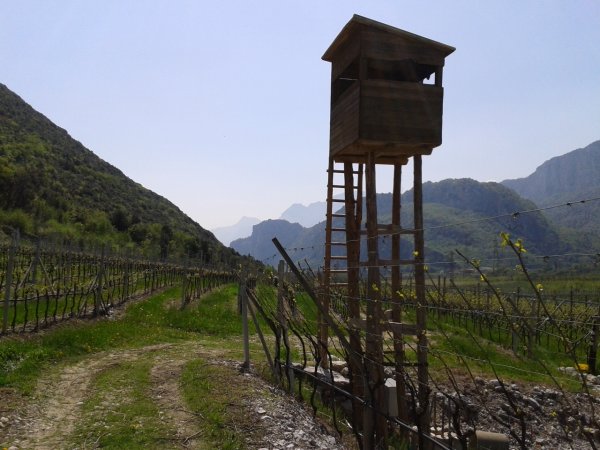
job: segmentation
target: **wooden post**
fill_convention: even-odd
[[[181,305],[180,309],[183,310],[185,309],[187,301],[186,296],[187,292],[189,288],[190,281],[188,278],[188,274],[184,273],[182,287],[181,301]]]
[[[277,299],[277,318],[281,332],[281,336],[286,350],[285,363],[286,368],[285,371],[288,381],[288,389],[291,394],[293,391],[293,386],[291,364],[290,345],[289,347],[287,324],[287,316],[288,310],[285,295],[285,261],[280,260],[278,267],[278,275],[279,279]],[[326,367],[327,353],[326,342],[321,343],[322,350],[325,354],[325,358],[321,360],[322,367]],[[326,329],[326,323],[323,321]],[[324,334],[328,334],[326,330]]]
[[[249,301],[246,301],[247,307],[254,324],[266,357],[276,383],[279,383],[279,374],[275,366],[272,358],[268,349],[268,346],[265,340],[255,313],[251,304]],[[261,312],[261,309],[257,299],[252,293],[250,296],[246,295],[246,299],[251,299],[254,303],[258,311]],[[245,294],[248,294],[248,291],[245,291]],[[266,317],[263,313],[263,317],[266,318]]]
[[[105,266],[104,268],[105,260],[105,246],[103,246],[99,268],[96,280],[97,282],[94,298],[94,316],[97,316],[100,312],[100,307],[102,303],[102,285],[104,276]]]
[[[418,410],[419,449],[429,449],[431,445],[429,441],[425,439],[423,435],[430,436],[430,419],[429,402],[430,390],[428,382],[428,344],[426,332],[427,328],[427,312],[425,288],[424,248],[422,174],[422,162],[421,155],[414,155],[413,160],[414,169],[413,190],[414,220],[415,234],[415,289],[417,305],[416,317],[417,333],[417,359],[418,399],[419,403]]]
[[[323,314],[319,311],[317,311],[317,318],[319,330],[318,333],[318,339],[320,363],[323,368],[327,368],[328,366],[327,343],[329,339],[328,335],[329,333],[328,326]],[[330,308],[330,295],[329,284],[324,284],[328,288],[319,290],[320,301],[323,305],[326,312],[328,313]],[[330,276],[329,274],[325,276]]]
[[[600,315],[594,317],[593,320],[591,335],[590,340],[590,345],[588,353],[588,367],[590,372],[594,375],[598,375],[597,360],[597,353],[598,343],[600,324]]]
[[[362,202],[362,187],[357,190],[355,199],[354,192],[354,172],[352,163],[344,163],[345,207],[346,244],[347,264],[347,295],[348,315],[350,320],[360,320],[359,280],[360,274],[359,264],[360,260],[360,241],[361,211],[359,206]],[[353,426],[358,430],[362,429],[364,409],[362,403],[356,399],[364,397],[366,379],[364,375],[364,368],[358,358],[350,358],[348,362],[352,392],[355,398],[352,399],[352,418]],[[354,328],[349,328],[349,335],[350,348],[354,355],[363,355],[360,331]],[[358,185],[362,186],[362,170],[359,169],[358,179]]]
[[[131,265],[129,251],[128,251],[125,257],[124,266],[125,271],[123,281],[123,289],[122,300],[123,302],[129,299],[129,291],[130,275]]]
[[[349,358],[349,367],[358,367],[362,368],[364,363],[364,359],[361,353],[355,352],[346,336],[345,330],[342,330],[336,321],[325,310],[314,290],[312,285],[306,279],[302,273],[295,265],[277,238],[273,238],[272,241],[306,292],[313,301],[327,322],[330,330],[334,333],[339,343],[347,354]],[[373,408],[375,405],[367,404],[365,410]],[[352,426],[359,427],[359,423],[355,422]],[[369,447],[361,447],[366,450]]]
[[[398,323],[402,323],[402,298],[400,297],[402,285],[402,276],[400,266],[401,235],[399,234],[401,223],[401,182],[402,166],[397,163],[394,167],[393,194],[392,219],[392,252],[391,256],[393,262],[391,276],[392,320]],[[398,416],[399,420],[406,422],[408,421],[408,409],[406,403],[406,389],[404,379],[404,360],[405,362],[403,335],[395,330],[394,331],[395,375]]]
[[[35,285],[35,284],[37,280],[37,270],[38,264],[40,260],[41,245],[41,241],[38,237],[36,244],[36,247],[34,259],[32,264],[31,275],[31,284]]]
[[[12,279],[16,250],[18,245],[19,237],[19,233],[16,229],[13,233],[13,238],[9,250],[6,273],[5,280],[5,290],[3,310],[3,318],[2,333],[6,334],[8,330],[8,322],[10,302]]]
[[[569,312],[569,320],[573,320],[574,319],[573,314],[574,298],[573,289],[571,286],[570,290],[569,303],[570,303]],[[573,339],[573,327],[569,327],[569,347],[572,343]],[[567,345],[567,343],[564,344]]]
[[[384,404],[383,347],[381,321],[382,321],[381,290],[379,264],[377,202],[376,195],[376,168],[374,152],[369,152],[366,168],[366,198],[367,216],[366,220],[367,232],[367,252],[368,260],[367,283],[367,310],[365,343],[366,359],[366,374],[368,378],[368,391],[365,396],[366,401],[372,403],[374,408],[364,415],[364,448],[387,448],[387,425],[384,417],[375,411],[385,411]]]

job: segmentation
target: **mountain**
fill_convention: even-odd
[[[294,261],[307,261],[316,267],[322,263],[323,257],[323,245],[325,233],[325,221],[311,227],[306,228],[297,223],[292,223],[280,219],[264,221],[254,226],[251,236],[233,241],[230,246],[242,255],[249,255],[266,264],[276,265],[276,263],[281,257],[272,241],[273,237],[277,238],[286,249]]]
[[[324,220],[326,212],[326,202],[314,202],[307,206],[297,203],[292,204],[289,208],[284,211],[280,217],[281,220],[285,220],[291,223],[297,223],[305,227],[310,227]]]
[[[543,163],[528,177],[503,181],[502,184],[514,190],[523,197],[531,200],[541,207],[600,197],[600,141],[596,141],[585,147],[551,159]],[[581,240],[581,233],[589,233],[583,241],[589,241],[592,236],[600,237],[600,201],[591,201],[586,204],[579,204],[575,203],[569,208],[564,207],[546,210],[545,214],[558,226],[562,227],[568,233],[574,234],[573,238]]]
[[[205,262],[233,262],[237,257],[236,253],[222,246],[211,233],[192,220],[171,202],[128,178],[119,170],[101,159],[40,113],[35,110],[5,86],[0,83],[0,224],[5,229],[20,229],[25,236],[32,235],[66,241],[79,246],[108,244],[114,248],[139,249],[145,256],[166,258],[172,256],[201,259]]]
[[[231,241],[248,236],[252,233],[252,227],[262,221],[257,218],[244,216],[234,225],[215,228],[211,230],[218,240],[226,246],[230,245]]]
[[[546,254],[558,251],[561,246],[558,232],[540,212],[512,216],[513,212],[534,209],[535,205],[499,183],[482,183],[468,179],[424,183],[423,187],[426,258],[432,266],[441,262],[446,263],[452,258],[451,254],[458,248],[467,255],[481,259],[498,257],[500,232],[507,232],[514,238],[522,238],[531,254]],[[231,242],[231,247],[243,254],[249,254],[269,264],[273,264],[280,258],[270,239],[277,237],[295,261],[307,261],[314,269],[322,265],[324,252],[325,222],[309,228],[279,220],[263,222],[254,226],[252,236]],[[392,194],[377,194],[379,223],[391,223]],[[412,228],[412,190],[402,195],[401,219],[404,227]],[[410,258],[413,248],[412,239],[403,239],[401,246],[401,258]],[[380,254],[383,259],[390,258],[390,238],[380,238]],[[360,253],[367,254],[364,242]],[[503,216],[492,220],[482,220],[497,216]],[[436,269],[444,269],[444,264],[440,264]]]
[[[326,202],[315,202],[306,206],[299,203],[294,203],[281,214],[279,220],[309,228],[319,223],[324,219],[326,211]],[[215,235],[219,241],[226,245],[230,245],[233,241],[251,236],[252,232],[253,226],[261,222],[259,218],[243,217],[236,224],[229,226],[216,228],[211,230]],[[279,222],[270,220],[270,227]]]
[[[431,245],[441,251],[442,240],[454,247],[458,245],[472,248],[472,252],[479,249],[482,255],[491,256],[485,248],[491,249],[498,240],[499,233],[503,231],[524,240],[530,251],[539,254],[546,254],[557,250],[559,245],[559,237],[557,232],[543,215],[538,212],[512,216],[514,212],[536,209],[536,204],[521,197],[513,191],[498,183],[492,182],[480,182],[470,179],[448,179],[435,183],[429,182],[423,183],[423,194],[424,208],[430,212],[425,217],[425,226],[430,228],[426,233],[426,238],[432,241]],[[467,223],[466,222],[497,216],[505,216],[490,220]],[[412,195],[412,190],[402,195],[407,203]],[[453,220],[448,216],[454,216]]]
[[[596,141],[583,148],[572,151],[564,155],[552,158],[541,165],[530,175],[524,178],[503,180],[502,184],[514,190],[523,197],[533,201],[540,206],[549,204],[557,199],[569,198],[574,201],[574,196],[600,188],[600,141]]]

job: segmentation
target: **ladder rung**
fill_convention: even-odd
[[[344,203],[347,201],[344,199],[331,199],[332,202],[339,203]],[[355,202],[355,200],[350,200],[353,202]]]
[[[336,273],[347,273],[347,269],[324,269],[325,271],[333,274]]]
[[[333,173],[344,173],[346,172],[342,169],[333,169]],[[351,172],[354,174],[358,174],[361,172],[354,170]],[[328,171],[329,173],[329,170]]]
[[[330,255],[330,259],[335,260],[347,260],[347,256],[343,255],[332,255],[331,257]]]
[[[332,212],[331,217],[336,218],[344,218],[347,216],[344,214],[337,213],[333,213]]]
[[[330,186],[333,188],[336,188],[341,189],[347,187],[344,185],[335,184]],[[358,186],[352,186],[353,189],[358,189]]]
[[[331,228],[330,231],[335,232],[346,232],[346,228]]]
[[[346,242],[332,242],[328,245],[337,246],[346,246]]]
[[[330,286],[333,287],[344,287],[348,285],[347,283],[341,282],[333,282],[335,283],[330,283]]]
[[[417,232],[417,230],[413,229],[404,229],[399,231],[399,234],[416,234]]]

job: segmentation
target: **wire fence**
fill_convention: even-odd
[[[350,298],[343,289],[329,291],[326,300],[317,274],[305,266],[300,275],[285,272],[269,273],[251,288],[246,289],[250,304],[263,319],[273,336],[275,346],[271,351],[262,343],[271,363],[274,377],[286,388],[309,401],[316,413],[323,404],[332,408],[332,417],[338,431],[354,433],[359,446],[364,447],[364,419],[368,410],[383,420],[391,443],[423,448],[466,448],[474,443],[489,445],[496,441],[500,448],[533,448],[541,428],[552,430],[544,448],[597,448],[597,437],[600,433],[597,400],[600,377],[592,375],[597,371],[596,354],[600,322],[600,297],[596,291],[546,294],[539,285],[505,291],[495,288],[489,280],[477,286],[462,287],[443,277],[429,278],[425,287],[426,305],[417,304],[414,285],[404,284],[400,292],[391,292],[387,276],[383,277],[380,300],[369,298],[366,280],[362,280],[359,298]],[[385,399],[376,399],[366,380],[375,362],[365,345],[369,330],[366,326],[367,303],[381,300],[386,315],[382,338],[384,358],[380,368],[385,374]],[[410,334],[418,307],[425,307],[428,317],[428,403],[419,400],[418,362],[415,355],[421,342]],[[356,300],[361,306],[361,323],[348,317],[348,303]],[[428,414],[431,428],[418,429],[419,417]],[[326,343],[321,340],[319,330],[325,325],[332,331]],[[346,344],[352,338],[359,340],[361,352]],[[393,310],[400,306],[401,319],[394,323]],[[526,389],[514,380],[532,380]],[[363,395],[356,395],[355,385],[363,386]],[[358,361],[359,370],[352,370],[353,361]],[[331,309],[325,314],[323,306],[325,301]],[[379,448],[376,441],[371,448]]]
[[[87,254],[60,248],[22,245],[15,241],[10,245],[0,247],[0,279],[2,334],[36,331],[52,324],[70,319],[110,314],[114,308],[126,302],[168,287],[179,286],[183,288],[182,301],[186,302],[219,285],[230,282],[236,279],[233,273],[181,266],[103,254]]]

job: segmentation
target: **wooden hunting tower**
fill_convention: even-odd
[[[353,394],[374,407],[368,410],[361,402],[353,401],[353,426],[360,428],[365,449],[386,448],[387,428],[383,419],[387,397],[384,370],[384,344],[395,357],[395,377],[398,418],[405,423],[409,420],[406,403],[404,337],[411,334],[416,342],[416,356],[418,401],[421,412],[416,420],[419,430],[429,435],[429,396],[427,360],[425,273],[422,191],[422,155],[427,155],[442,142],[442,123],[443,101],[442,73],[446,56],[454,51],[453,47],[356,15],[345,26],[321,58],[332,63],[329,167],[328,174],[325,255],[322,278],[322,305],[325,312],[339,307],[339,298],[345,299],[345,305],[338,315],[348,317],[349,355],[365,356],[348,360]],[[378,164],[394,165],[391,224],[378,223],[375,169]],[[400,223],[401,179],[402,168],[411,157],[413,161],[413,220],[406,227]],[[328,326],[322,320],[319,339],[323,347],[322,364],[327,365]],[[415,323],[402,323],[403,310],[410,306],[416,313]],[[383,297],[391,304],[391,315],[383,315],[382,304]],[[393,335],[393,349],[382,340],[384,332]],[[402,266],[409,266],[410,282],[403,281]],[[365,191],[366,216],[363,221],[363,187]],[[420,433],[419,448],[428,448]],[[380,245],[388,243],[380,255]]]
[[[445,57],[454,51],[453,47],[362,17],[355,15],[339,34],[321,58],[332,63],[331,91],[330,154],[337,161],[358,161],[367,152],[374,151],[376,163],[387,164],[406,161],[409,156],[429,153],[442,142],[442,114],[443,98],[442,73]]]

